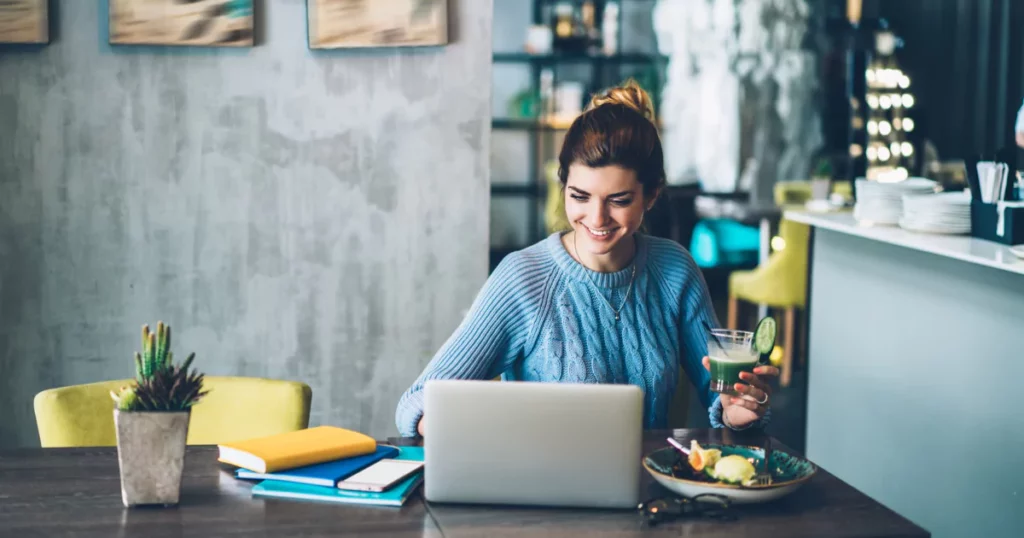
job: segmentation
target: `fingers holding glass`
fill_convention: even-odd
[[[754,374],[746,372],[742,372],[740,375],[740,380],[745,382],[754,387],[770,395],[772,391],[771,387],[767,381]]]
[[[758,406],[762,406],[767,404],[770,394],[769,392],[756,386],[748,385],[738,383],[734,385],[734,389],[739,395],[739,399],[753,403]]]

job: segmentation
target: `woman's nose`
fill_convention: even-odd
[[[597,203],[592,212],[594,217],[595,225],[599,227],[607,223],[609,216],[609,212],[607,207],[603,204]]]

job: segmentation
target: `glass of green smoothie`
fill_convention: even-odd
[[[746,331],[723,329],[712,329],[708,335],[707,347],[710,364],[710,390],[723,394],[738,395],[734,389],[735,383],[742,382],[739,376],[741,372],[752,372],[757,365],[760,355],[754,348],[752,344],[754,333]]]

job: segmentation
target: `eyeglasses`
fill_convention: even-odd
[[[640,504],[638,508],[644,519],[645,523],[652,527],[664,522],[682,518],[697,518],[721,520],[736,520],[736,515],[730,511],[731,503],[728,498],[715,494],[700,494],[693,497],[667,497],[651,499]]]

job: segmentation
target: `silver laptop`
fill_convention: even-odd
[[[615,385],[436,380],[425,384],[425,498],[432,502],[446,502],[616,508],[637,508],[641,468],[643,399],[641,388],[631,385]]]

